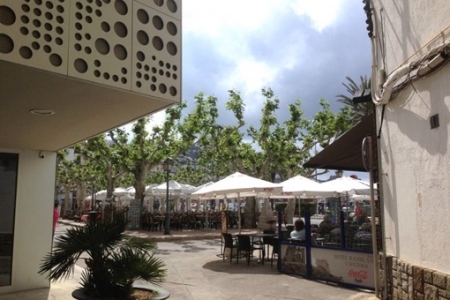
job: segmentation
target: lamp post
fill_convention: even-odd
[[[166,173],[166,209],[165,222],[165,226],[164,235],[170,235],[170,217],[169,198],[169,176],[172,166],[172,161],[169,157],[163,163],[163,169]]]

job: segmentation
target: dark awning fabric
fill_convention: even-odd
[[[374,116],[370,115],[363,118],[358,124],[341,136],[335,141],[312,158],[303,165],[306,168],[313,168],[326,169],[355,171],[368,172],[364,167],[362,159],[362,142],[365,137],[369,135],[375,136],[374,120]]]

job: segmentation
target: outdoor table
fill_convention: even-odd
[[[267,237],[276,237],[276,234],[268,233],[255,233],[253,234],[243,234],[249,236],[250,236],[252,240],[252,243],[256,243],[255,242],[259,243],[263,246],[264,246],[262,243],[262,238]],[[269,245],[267,245],[267,255],[269,252]],[[257,239],[257,241],[254,240]],[[268,256],[267,256],[268,258],[270,257]]]

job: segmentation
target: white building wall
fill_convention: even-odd
[[[51,153],[47,152],[44,159],[39,157],[39,151],[29,151],[5,149],[0,148],[0,152],[19,153],[19,163],[17,187],[13,253],[12,286],[0,287],[0,294],[23,290],[49,287],[49,281],[43,276],[38,274],[39,265],[45,255],[51,251],[52,239],[52,226],[56,162],[56,153]]]
[[[388,253],[410,263],[450,273],[450,257],[446,253],[450,246],[447,230],[450,224],[450,156],[448,155],[450,147],[449,137],[450,121],[449,111],[450,105],[450,64],[437,72],[408,84],[398,96],[386,105],[379,143],[381,168],[380,173],[385,209],[386,248]],[[377,30],[377,70],[384,68],[388,76],[410,58],[414,60],[433,46],[443,42],[441,34],[450,24],[450,2],[445,0],[431,1],[412,1],[408,0],[396,1],[385,0],[374,2],[379,26],[383,24],[383,31]],[[439,113],[440,128],[430,129],[430,117]],[[379,127],[381,122],[381,106],[377,111]],[[449,33],[445,32],[444,37],[448,40]],[[384,45],[384,53],[381,49],[379,45]]]

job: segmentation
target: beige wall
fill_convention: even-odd
[[[388,253],[410,263],[450,273],[450,257],[445,250],[450,248],[447,230],[450,224],[450,158],[448,154],[450,147],[449,137],[450,109],[450,64],[437,72],[407,85],[398,96],[387,104],[381,132],[380,147],[381,176],[385,211],[386,245]],[[450,23],[450,4],[447,0],[427,1],[403,1],[377,0],[375,10],[378,17],[378,26],[383,25],[383,31],[377,31],[376,70],[385,68],[387,76],[403,65],[408,58],[417,59],[419,55],[426,52],[433,46],[448,40],[449,32],[444,32],[445,40],[439,35]],[[439,114],[440,128],[430,129],[430,116]],[[381,123],[381,106],[377,111],[378,118],[377,123]],[[379,45],[384,45],[384,53],[381,49]]]
[[[39,151],[28,151],[5,149],[0,148],[0,152],[10,152],[19,154],[19,163],[14,236],[12,286],[0,287],[0,294],[23,290],[48,287],[50,282],[43,276],[37,274],[38,269],[43,257],[51,251],[53,209],[55,180],[56,160],[56,153],[46,153],[45,158],[39,158]]]

